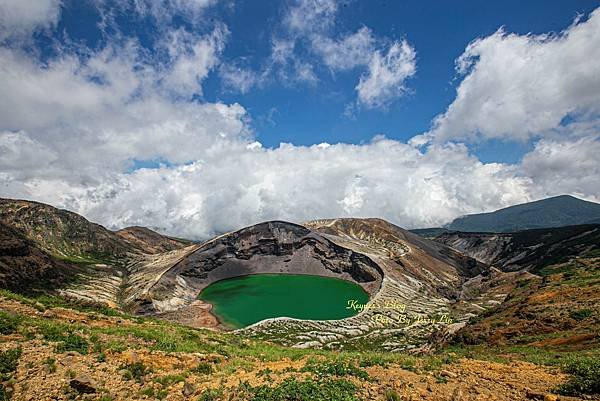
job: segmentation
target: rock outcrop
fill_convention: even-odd
[[[25,237],[17,230],[4,224],[0,223],[0,288],[8,289],[12,291],[23,292],[37,291],[64,286],[78,273],[79,269],[53,257],[41,249],[32,241]]]
[[[564,261],[574,257],[600,249],[600,225],[593,224],[564,227],[528,230],[504,234],[449,232],[436,237],[436,241],[455,249],[486,264],[493,265],[504,271],[530,270],[534,272],[542,265]]]

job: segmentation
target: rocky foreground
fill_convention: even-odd
[[[108,309],[97,309],[80,305],[67,305],[57,298],[43,297],[34,300],[3,291],[0,301],[0,366],[3,381],[0,399],[27,400],[150,400],[411,400],[572,400],[592,398],[568,397],[552,393],[570,379],[558,367],[537,365],[524,361],[516,355],[506,354],[494,361],[464,356],[477,351],[460,347],[424,356],[370,352],[345,352],[293,349],[241,338],[236,335],[193,329],[164,322],[120,315]]]

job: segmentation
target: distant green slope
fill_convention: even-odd
[[[529,229],[556,227],[584,224],[600,220],[600,204],[583,200],[567,195],[564,195],[513,206],[488,213],[467,215],[456,219],[445,228],[453,231],[474,232],[511,232]]]

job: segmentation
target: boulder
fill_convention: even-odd
[[[83,394],[90,394],[96,392],[96,384],[91,378],[86,375],[80,374],[82,375],[78,375],[73,379],[69,383],[71,388],[75,389],[78,393]]]

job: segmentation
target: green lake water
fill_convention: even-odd
[[[289,317],[301,319],[320,320],[329,320],[346,318],[354,315],[359,312],[346,308],[349,300],[356,300],[362,304],[368,302],[369,298],[367,293],[358,285],[348,281],[332,278],[310,275],[272,274],[258,274],[232,278],[216,282],[208,286],[200,293],[199,298],[213,305],[213,313],[225,324],[234,328],[244,327],[264,319],[278,317]]]

